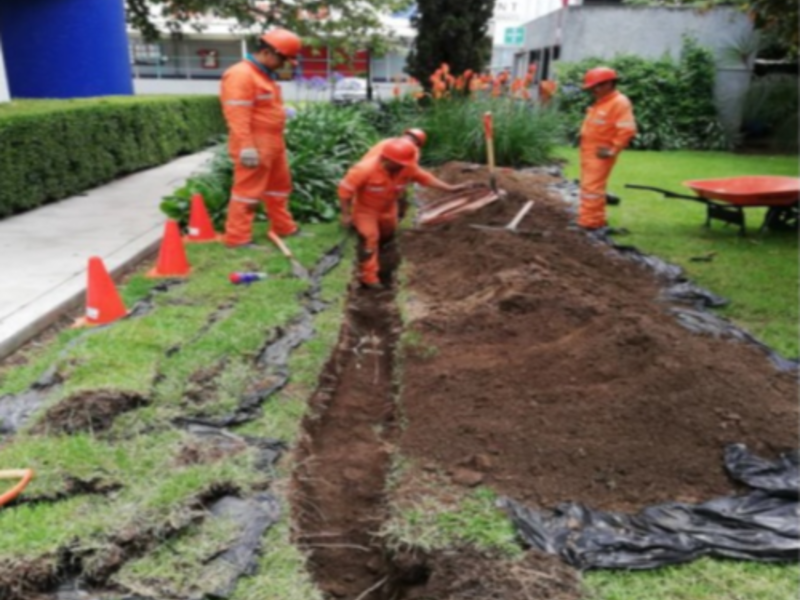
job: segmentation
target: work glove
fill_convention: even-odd
[[[259,164],[259,154],[257,148],[245,148],[240,151],[239,160],[241,165],[247,168],[256,168]]]
[[[603,159],[612,158],[615,154],[614,149],[609,147],[602,146],[597,148],[596,155],[599,158]]]

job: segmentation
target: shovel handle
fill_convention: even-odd
[[[512,230],[516,230],[517,227],[522,220],[531,209],[534,204],[534,200],[529,200],[519,211],[517,214],[509,224],[508,229]]]
[[[278,235],[271,231],[268,234],[269,239],[278,247],[282,254],[288,258],[294,258],[292,253],[283,241]]]
[[[486,111],[483,116],[484,129],[485,135],[487,140],[493,140],[493,117],[491,111]]]
[[[493,119],[491,111],[487,111],[484,115],[483,119],[484,123],[484,129],[487,145],[487,158],[489,170],[493,175],[495,164],[494,144],[493,127]]]

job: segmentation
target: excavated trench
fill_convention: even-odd
[[[303,434],[297,450],[297,467],[294,473],[292,498],[297,544],[308,553],[310,569],[320,589],[330,598],[359,598],[370,589],[369,598],[397,598],[390,580],[391,565],[380,541],[375,535],[386,517],[384,490],[397,431],[397,416],[395,402],[394,362],[400,322],[393,291],[365,291],[352,286],[348,298],[345,318],[337,348],[321,376],[319,388],[312,398],[309,412],[303,423]]]

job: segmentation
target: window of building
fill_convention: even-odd
[[[167,61],[167,57],[163,55],[160,44],[133,43],[131,46],[131,54],[134,64],[139,65],[156,65],[163,64]]]

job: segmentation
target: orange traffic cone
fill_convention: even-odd
[[[190,216],[188,228],[188,234],[183,240],[190,243],[205,243],[217,241],[221,238],[215,231],[211,220],[206,208],[202,194],[196,192],[191,199]]]
[[[125,316],[127,311],[111,277],[99,257],[91,257],[88,261],[86,302],[85,317],[77,320],[73,326],[77,327],[107,324]]]
[[[176,221],[167,221],[165,227],[164,235],[162,241],[156,266],[147,273],[147,277],[153,278],[166,277],[187,277],[190,271],[190,267],[182,241],[178,224]]]

